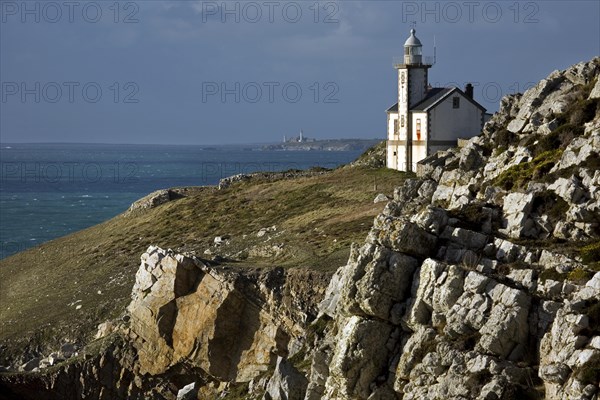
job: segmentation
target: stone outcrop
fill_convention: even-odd
[[[201,368],[216,379],[224,381],[249,380],[269,366],[277,354],[285,355],[290,338],[283,327],[271,320],[271,315],[264,309],[258,287],[253,298],[245,294],[238,277],[220,273],[208,267],[199,260],[169,253],[159,248],[150,248],[142,257],[142,264],[137,274],[131,303],[128,309],[131,319],[131,330],[137,338],[141,370],[156,375],[181,362],[191,363]]]
[[[164,373],[171,368],[182,363],[200,368],[213,378],[222,381],[247,382],[264,372],[276,361],[278,356],[287,356],[294,351],[294,343],[303,336],[303,324],[309,317],[306,303],[298,310],[279,310],[279,304],[287,298],[283,285],[285,278],[283,270],[276,269],[250,279],[239,274],[218,268],[212,268],[199,259],[169,252],[155,247],[150,247],[142,257],[142,262],[137,274],[131,302],[128,308],[131,334],[138,350],[140,370],[155,375]]]
[[[349,165],[352,167],[361,167],[378,168],[385,167],[386,159],[386,141],[381,141],[380,143],[372,147],[366,151],[356,160]]]
[[[307,170],[291,170],[280,172],[265,172],[243,173],[238,174],[220,179],[217,186],[219,190],[225,189],[237,182],[241,182],[253,180],[264,181],[274,181],[299,178],[304,177],[309,177],[321,175],[330,171],[324,168],[315,167]]]
[[[169,398],[169,392],[160,384],[160,380],[149,376],[142,380],[136,362],[136,351],[129,343],[118,337],[98,343],[99,347],[91,352],[75,358],[61,367],[47,368],[44,372],[24,374],[6,373],[0,381],[0,399],[25,399],[48,400],[62,399],[67,400],[78,400],[84,398],[90,398],[102,400],[123,399],[133,399],[137,400]]]
[[[186,197],[192,192],[196,192],[204,190],[209,190],[212,188],[206,187],[183,187],[179,188],[163,189],[151,193],[144,197],[134,202],[129,208],[128,212],[137,212],[153,208],[169,202],[175,200]]]

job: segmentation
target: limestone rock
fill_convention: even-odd
[[[97,331],[95,337],[95,339],[99,339],[105,337],[114,332],[118,329],[118,328],[117,324],[113,321],[106,321],[98,325]]]
[[[523,347],[529,332],[528,318],[530,302],[530,299],[524,292],[498,284],[489,292],[490,296],[494,302],[489,317],[480,330],[481,338],[478,344],[483,351],[505,358],[509,358],[509,356],[514,360],[520,360],[524,355],[524,351]]]
[[[204,265],[200,260],[171,253],[151,246],[143,256],[128,311],[131,317],[130,326],[134,334],[139,338],[136,343],[141,371],[153,374],[163,373],[169,368],[184,360],[204,370],[208,374],[221,380],[248,381],[267,369],[275,361],[274,354],[285,354],[290,337],[276,319],[272,317],[269,310],[247,296],[258,297],[257,293],[246,293],[238,281],[238,277],[220,273]],[[294,323],[290,321],[289,329],[294,329]]]
[[[286,360],[280,357],[278,357],[275,370],[267,385],[266,392],[263,397],[263,400],[303,400],[305,396],[308,383],[306,377],[297,370]]]
[[[448,214],[444,209],[436,207],[428,206],[427,208],[419,213],[412,217],[411,222],[415,223],[427,231],[435,235],[439,235],[443,230],[446,226],[448,222]]]
[[[598,79],[597,78],[596,83],[589,96],[589,99],[596,99],[600,98],[600,79]]]
[[[363,311],[368,315],[374,316],[383,320],[388,320],[390,316],[391,307],[396,303],[403,301],[407,295],[407,289],[410,289],[412,275],[418,264],[417,260],[404,254],[384,250],[380,248],[375,255],[375,259],[366,266],[364,275],[356,284],[356,300]]]
[[[579,137],[574,139],[567,147],[564,151],[559,161],[551,171],[557,171],[584,163],[589,157],[598,157],[600,142],[600,132],[595,128],[588,137]]]
[[[320,346],[314,351],[311,366],[309,380],[306,393],[305,400],[322,400],[325,390],[326,381],[329,375],[329,366],[332,354],[331,343],[327,342]]]
[[[197,187],[183,187],[181,188],[163,189],[155,191],[136,201],[130,206],[128,212],[134,212],[154,208],[168,202],[188,196],[190,192],[195,192],[203,190],[205,188]]]
[[[196,382],[191,382],[193,383],[188,384],[178,391],[177,396],[177,400],[194,400],[197,398],[198,388]]]
[[[39,357],[36,357],[31,359],[22,365],[19,369],[21,371],[29,372],[39,367],[41,361]]]
[[[344,320],[336,345],[330,365],[330,374],[326,384],[326,398],[331,399],[356,397],[365,399],[369,396],[371,384],[375,381],[378,376],[384,373],[388,357],[387,351],[381,351],[386,348],[393,327],[388,324],[374,320],[354,316]]]
[[[424,257],[431,253],[437,242],[436,236],[427,232],[415,224],[403,219],[385,219],[382,224],[376,227],[381,228],[381,232],[385,232],[385,234],[380,234],[379,240],[382,245],[390,247],[394,251],[407,254],[413,256]]]
[[[342,289],[342,285],[348,284],[348,277],[346,276],[352,268],[351,266],[343,266],[345,267],[340,267],[332,277],[327,288],[324,298],[319,304],[319,317],[323,315],[327,315],[332,318],[336,315],[336,311],[340,297],[340,294]]]
[[[379,193],[375,198],[373,202],[376,204],[381,202],[385,202],[389,201],[389,199],[385,194]]]
[[[522,236],[535,236],[530,232],[533,227],[533,223],[529,217],[533,203],[534,195],[533,193],[525,194],[516,192],[507,195],[504,200],[503,212],[506,219],[506,226],[505,231],[507,235],[513,238],[519,238]]]
[[[476,145],[472,142],[469,142],[469,144],[461,150],[460,155],[459,165],[461,169],[468,171],[481,166],[484,162],[483,158],[481,154],[481,148]]]

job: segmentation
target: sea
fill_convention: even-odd
[[[1,143],[0,148],[0,259],[51,240],[103,222],[123,212],[136,200],[155,190],[173,187],[215,185],[222,178],[236,174],[263,171],[273,172],[314,167],[334,168],[357,158],[362,151],[267,151],[258,146],[131,145],[95,144],[15,144]]]

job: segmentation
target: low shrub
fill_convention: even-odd
[[[532,212],[538,215],[547,215],[550,219],[554,221],[563,219],[569,208],[568,203],[563,199],[552,192],[548,191],[545,191],[538,194],[534,199],[532,207]]]
[[[580,249],[580,255],[583,262],[588,263],[600,262],[600,241],[593,243],[588,245]]]
[[[494,136],[494,140],[497,151],[501,152],[507,149],[510,145],[514,144],[518,137],[515,133],[512,132],[507,129],[503,129],[497,132],[496,132]]]
[[[569,123],[573,125],[581,126],[586,123],[594,119],[600,108],[600,101],[597,99],[585,99],[577,102],[570,107]]]
[[[534,156],[537,156],[543,153],[560,149],[565,149],[571,142],[574,138],[583,135],[584,129],[582,125],[576,125],[567,123],[560,126],[550,134],[540,137],[533,149]]]
[[[581,313],[588,316],[589,320],[589,327],[592,331],[597,332],[600,328],[600,301],[594,301],[587,306]]]
[[[577,377],[582,383],[586,384],[597,385],[600,381],[600,359],[598,359],[580,368],[577,372]]]
[[[550,269],[546,269],[541,272],[538,277],[538,280],[543,283],[547,280],[551,280],[561,282],[565,280],[566,276],[565,274],[560,273],[554,269],[552,268]]]

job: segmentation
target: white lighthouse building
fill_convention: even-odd
[[[404,56],[393,64],[398,71],[398,102],[387,110],[387,167],[403,171],[415,171],[417,162],[440,150],[444,150],[457,145],[457,138],[469,138],[479,134],[483,127],[486,117],[486,109],[473,99],[473,86],[469,83],[463,91],[457,87],[433,88],[428,85],[428,70],[433,66],[434,60],[422,55],[422,42],[415,36],[415,29],[411,29],[410,34],[404,45]]]

